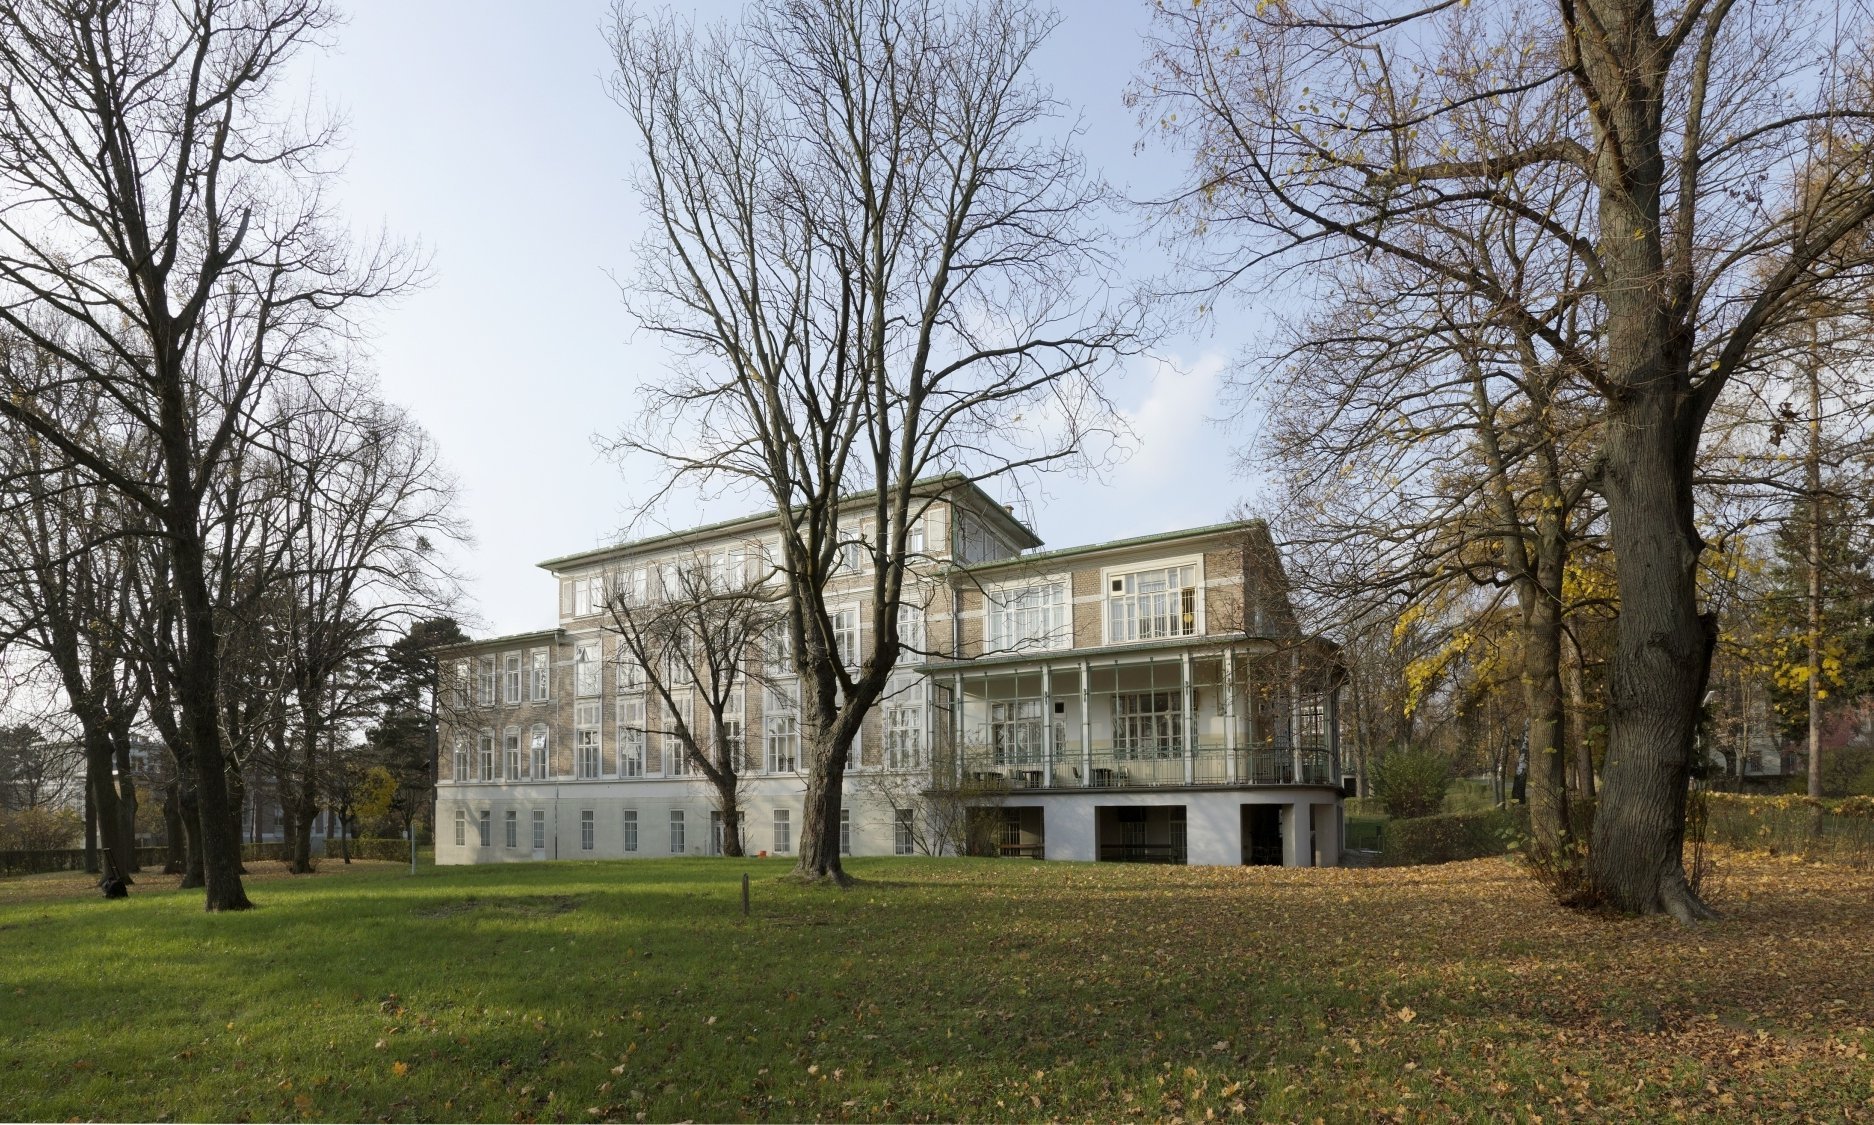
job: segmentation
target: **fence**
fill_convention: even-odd
[[[86,853],[84,848],[67,848],[23,851],[0,851],[0,875],[15,875],[84,870]],[[353,858],[408,859],[408,843],[400,840],[353,840],[352,853]],[[243,862],[284,861],[290,856],[290,845],[277,841],[241,844]],[[168,860],[167,846],[140,846],[136,850],[137,863],[145,871],[160,870]],[[369,854],[360,851],[360,845],[371,845]],[[333,840],[330,852],[336,857],[337,842]]]
[[[1736,847],[1797,856],[1808,860],[1874,868],[1874,798],[1853,797],[1838,801],[1814,802],[1799,796],[1752,796],[1724,793],[1706,794],[1706,834],[1709,841]]]

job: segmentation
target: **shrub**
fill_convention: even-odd
[[[78,813],[70,809],[41,806],[8,812],[0,812],[0,848],[30,851],[58,849],[75,846],[83,830],[83,821]]]
[[[1394,820],[1385,825],[1383,863],[1396,866],[1433,864],[1498,855],[1505,853],[1515,832],[1514,817],[1502,808],[1478,812],[1436,815]]]
[[[1449,763],[1441,756],[1425,751],[1401,750],[1386,754],[1375,763],[1372,770],[1372,786],[1375,795],[1393,818],[1424,818],[1438,812],[1450,781]]]

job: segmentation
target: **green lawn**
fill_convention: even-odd
[[[0,1119],[848,1119],[1371,1118],[1486,1114],[1545,1117],[1873,1117],[1874,875],[1727,855],[1716,897],[1728,919],[1699,931],[1555,909],[1504,859],[1408,870],[1179,869],[999,861],[857,860],[854,891],[803,890],[781,881],[783,861],[685,860],[428,869],[414,879],[394,864],[253,884],[254,912],[206,917],[197,895],[142,885],[129,903],[70,896],[75,879],[0,882]],[[738,913],[741,872],[754,875],[753,918]]]

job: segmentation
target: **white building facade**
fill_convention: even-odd
[[[943,847],[1043,859],[1308,866],[1338,864],[1342,821],[1336,702],[1341,675],[1333,644],[1297,633],[1278,558],[1263,525],[1250,521],[1051,552],[1007,509],[967,482],[935,481],[911,538],[922,559],[899,623],[908,651],[855,744],[843,799],[841,850],[854,855],[912,855]],[[436,859],[443,864],[719,854],[722,830],[715,788],[695,771],[604,610],[612,591],[654,592],[680,566],[740,577],[776,554],[772,517],[764,515],[543,562],[560,581],[559,624],[547,630],[455,645],[441,653],[448,704],[439,738]],[[745,851],[787,856],[799,845],[806,773],[794,685],[785,660],[763,653],[759,677],[731,693],[724,724],[743,779],[737,789]],[[858,553],[829,589],[840,646],[856,664],[870,647],[869,580]],[[938,830],[961,811],[968,833]]]

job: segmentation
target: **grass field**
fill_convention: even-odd
[[[782,881],[784,862],[702,859],[430,869],[413,878],[391,863],[253,883],[257,911],[216,918],[151,876],[128,903],[81,897],[76,878],[34,877],[0,884],[0,1119],[823,1119],[1406,1118],[1493,1115],[1521,1118],[1874,1118],[1874,875],[1725,854],[1715,896],[1727,919],[1691,932],[1666,922],[1577,915],[1558,910],[1505,859],[1395,870],[1183,869],[997,861],[857,860],[854,891],[803,890]],[[753,917],[739,916],[739,875],[753,874]]]

